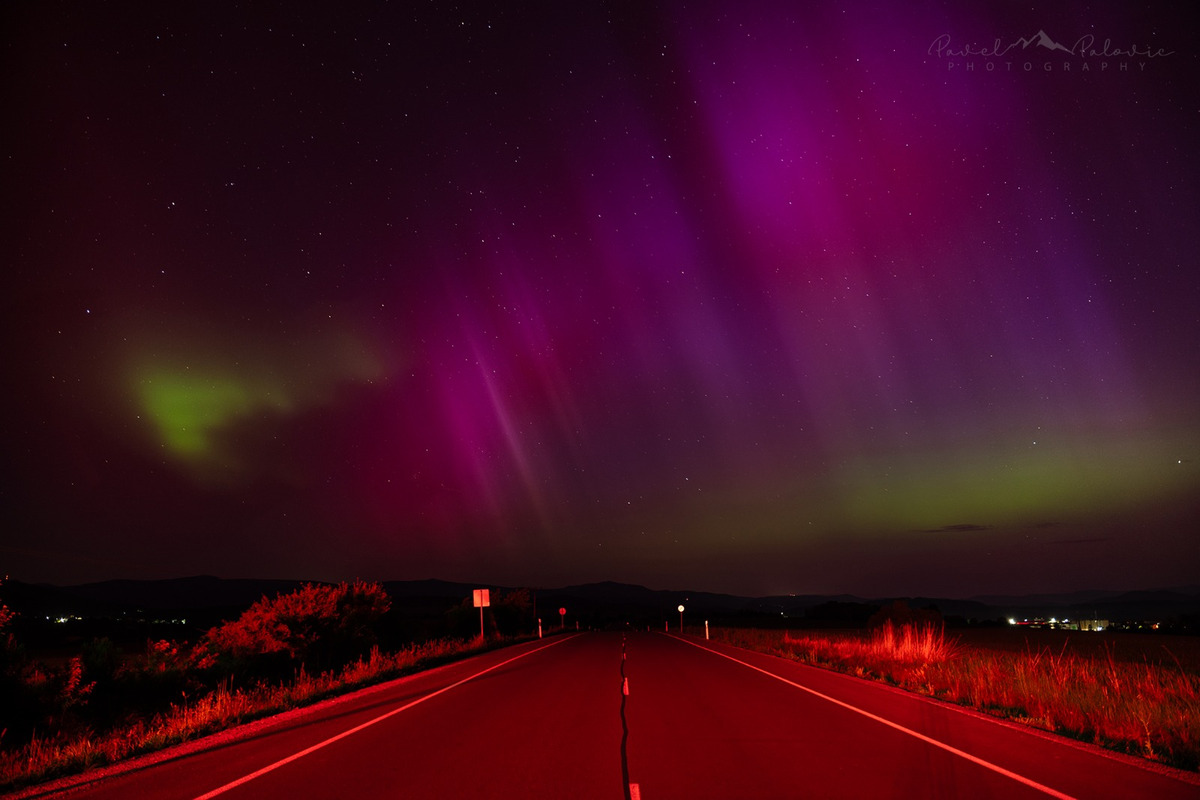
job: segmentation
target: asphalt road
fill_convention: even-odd
[[[722,798],[1200,798],[1200,784],[1172,773],[861,680],[697,640],[654,633],[598,633],[557,637],[502,650],[359,693],[350,698],[255,727],[248,734],[220,738],[122,774],[87,780],[59,795],[72,798],[433,798],[601,798],[647,800]]]

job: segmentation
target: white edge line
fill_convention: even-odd
[[[974,763],[1060,800],[1077,800],[1073,796],[1068,795],[990,762],[889,720],[800,684],[724,653],[695,643],[680,637],[672,637],[697,648],[737,663],[861,715],[916,738]]]
[[[411,701],[406,704],[291,755],[195,798],[195,800],[209,800],[281,767],[408,709],[517,660],[564,642],[575,636],[568,636],[532,650],[527,651],[471,675],[447,686]]]

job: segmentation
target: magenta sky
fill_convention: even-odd
[[[948,3],[732,4],[545,5],[525,12],[441,12],[393,6],[216,3],[181,10],[176,4],[25,4],[3,10],[6,384],[3,571],[21,580],[58,582],[197,574],[318,579],[441,578],[543,586],[604,579],[742,593],[948,594],[1154,587],[1192,583],[1200,556],[1200,355],[1198,47],[1184,12],[1163,1],[1133,13],[1071,4]]]

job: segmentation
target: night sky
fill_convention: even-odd
[[[482,11],[436,3],[6,3],[2,14],[4,442],[0,574],[53,583],[195,575],[323,580],[428,578],[546,587],[598,580],[738,593],[974,594],[1195,585],[1200,559],[1200,43],[1185,3],[1139,3],[558,3]]]

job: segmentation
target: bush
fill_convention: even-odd
[[[193,655],[200,667],[215,661],[231,669],[246,668],[256,671],[273,672],[284,666],[321,670],[343,665],[365,654],[375,642],[374,626],[390,607],[390,600],[379,585],[357,581],[351,584],[326,585],[308,584],[293,592],[259,600],[237,620],[209,630]]]
[[[85,675],[99,685],[108,685],[112,683],[121,665],[121,652],[113,642],[107,637],[93,639],[83,646],[81,655],[82,663]]]

